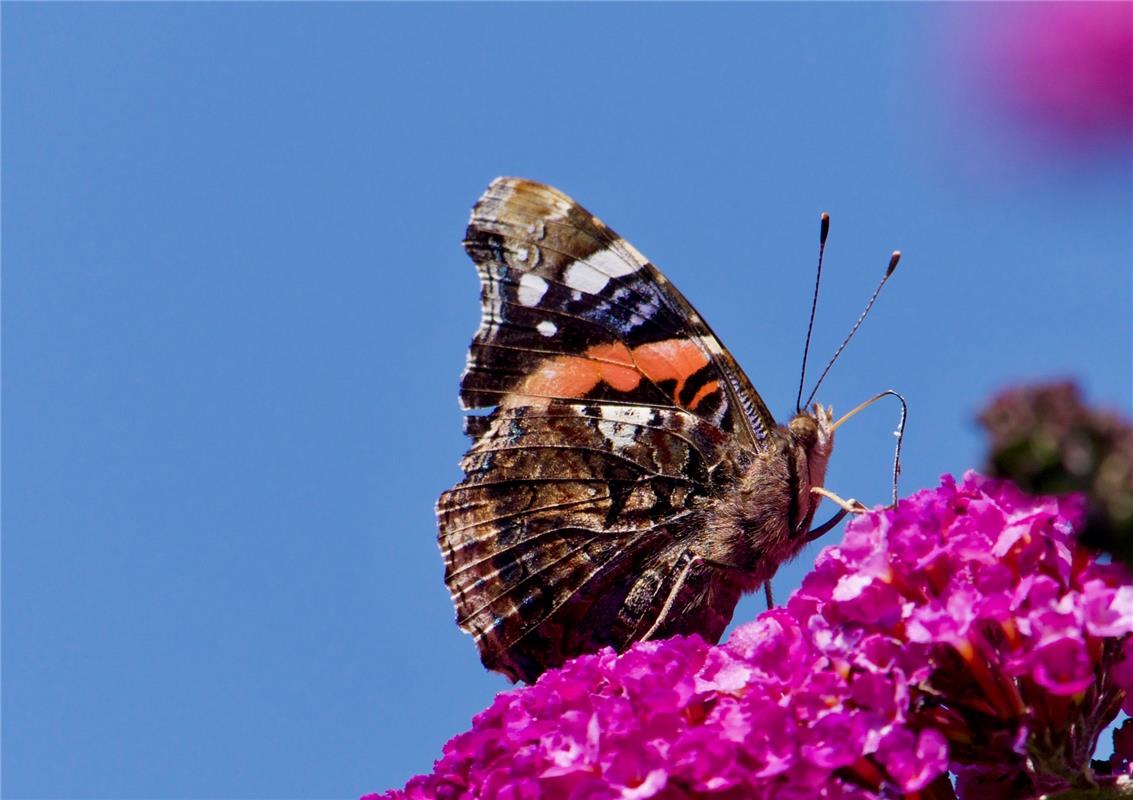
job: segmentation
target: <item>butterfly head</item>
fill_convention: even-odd
[[[812,411],[801,411],[792,418],[787,426],[794,440],[808,451],[818,455],[823,455],[828,458],[833,446],[834,427],[833,408],[815,403]]]
[[[804,410],[795,415],[786,426],[792,441],[796,468],[801,479],[799,488],[804,488],[808,495],[807,502],[801,504],[803,508],[811,507],[811,514],[817,503],[809,494],[810,487],[823,487],[827,465],[833,448],[835,424],[832,407],[815,404],[812,411]],[[804,524],[809,524],[811,516],[807,514]]]

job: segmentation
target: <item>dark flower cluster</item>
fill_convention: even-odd
[[[980,420],[991,436],[988,470],[994,475],[1011,479],[1017,486],[1033,494],[1082,493],[1088,500],[1087,519],[1080,536],[1086,544],[1112,554],[1133,567],[1133,424],[1111,411],[1092,409],[1085,404],[1077,387],[1071,381],[1010,389],[996,396],[981,413]]]
[[[1118,729],[1115,756],[1106,765],[1090,765],[1097,739],[1133,690],[1133,591],[1122,568],[1100,564],[1075,544],[1074,529],[1082,520],[1082,501],[1072,498],[1031,498],[1005,483],[971,474],[853,521],[841,546],[824,549],[811,573],[785,607],[768,611],[716,647],[693,637],[637,644],[620,657],[607,650],[547,672],[532,686],[500,694],[468,731],[449,741],[433,772],[383,796],[391,800],[437,798],[568,798],[580,800],[603,798],[1008,798],[1117,784],[1129,770],[1133,728]]]

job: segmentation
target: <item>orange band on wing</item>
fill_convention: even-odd
[[[719,381],[713,380],[705,383],[696,393],[689,404],[688,409],[691,411],[695,411],[702,400],[720,390]]]
[[[631,351],[619,342],[591,346],[582,356],[560,356],[548,359],[524,379],[516,391],[521,394],[546,397],[583,398],[603,381],[617,391],[628,392],[636,388],[644,377],[656,384],[670,379],[676,382],[671,398],[679,405],[678,399],[687,379],[709,363],[708,357],[694,341],[683,339],[670,339],[641,345]],[[699,389],[689,405],[691,411],[706,396],[720,387],[716,381],[710,381]]]
[[[673,400],[679,404],[678,399],[687,379],[708,364],[708,357],[694,341],[686,339],[670,339],[644,344],[634,349],[633,357],[642,373],[656,383],[666,380],[676,380],[676,385],[673,391]]]

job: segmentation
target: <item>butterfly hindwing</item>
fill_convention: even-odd
[[[459,625],[477,638],[486,666],[531,681],[544,667],[608,644],[620,650],[652,628],[657,610],[672,590],[676,564],[713,486],[730,481],[720,430],[685,412],[633,406],[552,402],[546,408],[524,407],[500,409],[462,462],[467,477],[460,485],[442,495],[438,507],[447,582],[455,600]]]

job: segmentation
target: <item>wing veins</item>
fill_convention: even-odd
[[[572,592],[535,623],[525,627],[515,638],[506,643],[506,647],[510,648],[524,638],[532,633],[555,614],[572,599],[588,584],[593,580],[601,576],[603,572],[612,567],[615,559],[611,558],[597,566],[595,570],[585,577]],[[662,523],[643,530],[654,530],[662,525],[669,525],[687,515],[687,514],[675,515]],[[634,543],[641,541],[641,535],[634,537]]]
[[[538,400],[557,400],[578,402],[581,398],[576,396],[541,394],[537,394],[510,389],[478,388],[474,391],[484,394],[502,395],[514,398],[530,398]],[[662,405],[651,402],[647,404],[638,401],[621,399],[614,397],[603,397],[592,401],[596,404],[603,405],[615,405],[633,407],[648,407],[681,411],[687,410],[675,405]],[[702,420],[706,424],[716,428],[710,420]],[[509,407],[516,407],[517,403],[509,403]],[[499,408],[501,404],[497,403],[492,408]]]
[[[684,435],[674,430],[656,425],[626,421],[614,420],[617,424],[631,426],[656,431],[683,442],[698,453],[705,464],[711,463],[700,446]],[[525,420],[546,419],[563,419],[564,415],[532,415],[501,417],[499,419],[521,419]],[[477,440],[476,447],[486,441],[492,441],[512,435],[508,434],[491,433],[484,435]],[[534,432],[522,431],[519,437],[536,434]],[[582,416],[583,419],[601,421],[598,417]],[[684,414],[691,413],[679,408],[677,410]],[[481,452],[479,449],[471,452]]]
[[[610,494],[561,503],[530,507],[521,511],[501,515],[489,518],[480,519],[472,523],[452,528],[446,528],[446,533],[450,535],[469,531],[487,525],[491,525],[506,520],[531,515],[539,512],[551,510],[560,510],[579,506],[583,506],[611,499]],[[543,533],[539,533],[502,549],[493,551],[492,556],[506,552],[514,547],[527,543]],[[449,548],[454,552],[463,549],[466,545],[480,541],[475,539],[468,542],[463,542],[457,546]],[[457,509],[476,506],[480,504],[468,504],[460,506],[454,506],[450,508]],[[477,564],[486,559],[481,559]],[[464,570],[463,566],[460,571]]]
[[[463,489],[478,489],[483,487],[499,485],[557,483],[596,483],[639,484],[650,478],[645,477],[636,478],[631,480],[627,479],[602,477],[588,478],[573,477],[567,478],[544,478],[526,477],[524,478],[511,478],[500,480],[461,484],[448,491],[453,492]],[[662,476],[667,480],[694,486],[703,486],[689,479],[673,476]]]
[[[679,476],[657,472],[646,465],[622,455],[611,449],[604,449],[600,447],[574,444],[540,444],[536,445],[495,447],[488,449],[471,451],[471,455],[478,455],[482,453],[520,452],[532,450],[560,450],[589,452],[611,457],[623,463],[637,468],[644,478],[650,477],[675,480],[685,480]],[[695,485],[706,486],[698,481],[688,481]]]
[[[514,591],[522,587],[548,570],[555,568],[562,562],[571,558],[586,547],[599,539],[600,535],[596,534],[558,558],[526,576],[520,581],[506,588],[500,593],[491,597],[487,602],[460,618],[457,623],[462,627],[473,618],[491,607],[497,602],[508,597]],[[482,576],[477,583],[481,583],[486,579],[498,576],[502,568],[497,569]],[[488,627],[485,631],[491,630],[503,621],[503,617],[494,621],[492,626]],[[565,529],[554,529],[560,531]]]
[[[638,327],[644,326],[654,328],[663,333],[670,339],[688,333],[688,326],[681,324],[683,320],[679,316],[670,312],[668,314],[674,324],[664,325],[655,317],[650,318],[642,317],[636,308],[603,296],[578,290],[561,281],[549,276],[538,275],[548,283],[572,291],[577,291],[602,303],[640,317],[642,321]],[[530,311],[538,307],[541,313],[555,314],[568,319],[574,319],[605,331],[617,341],[624,341],[623,335],[598,321],[567,312],[542,307],[522,305],[501,296],[500,303]],[[486,325],[483,313],[489,306],[482,305],[481,323],[476,333],[509,324],[492,321],[492,325]],[[502,278],[492,279],[507,285],[518,286],[518,281]],[[537,274],[532,271],[524,274]],[[708,355],[707,349],[701,347]]]
[[[688,316],[668,303],[667,291],[656,279],[658,273],[654,267],[652,271],[646,273],[652,277],[657,294],[665,304],[666,315],[675,323],[670,332],[681,333],[689,329],[684,323]],[[612,276],[589,263],[584,259],[545,244],[523,239],[522,241],[575,262],[585,263],[590,268],[622,287],[632,290],[632,284],[621,278]],[[573,292],[577,291],[582,295],[595,298],[604,303],[636,314],[636,309],[607,297],[578,289],[549,275],[537,275],[549,283]],[[648,261],[642,263],[632,262],[639,268],[628,274],[632,275],[649,267]],[[497,279],[502,283],[517,285],[517,281],[505,277]],[[534,270],[517,269],[520,273],[537,274]],[[499,263],[498,261],[484,262],[476,261],[477,265],[488,263]],[[654,319],[654,325],[661,326]],[[671,283],[665,285],[671,288]]]
[[[587,539],[580,545],[554,561],[542,567],[494,597],[488,602],[457,622],[463,628],[465,623],[474,616],[489,608],[497,602],[507,597],[516,589],[523,586],[546,571],[555,567],[563,561],[572,557],[587,546],[601,538],[602,533]],[[568,601],[578,593],[576,588],[561,602],[553,607],[550,612],[531,626],[524,629],[517,638],[506,643],[507,648],[539,626],[555,613]],[[686,516],[690,512],[685,512],[665,519],[662,523],[644,528],[635,529],[632,539],[639,542],[648,532],[655,530],[663,525],[668,525]],[[614,560],[608,559],[600,565],[579,584],[579,588],[587,584]],[[485,629],[480,635],[488,632],[499,626],[506,619],[502,617],[493,621],[492,625]],[[484,578],[495,577],[501,570],[486,574]],[[567,530],[560,527],[554,531]]]

